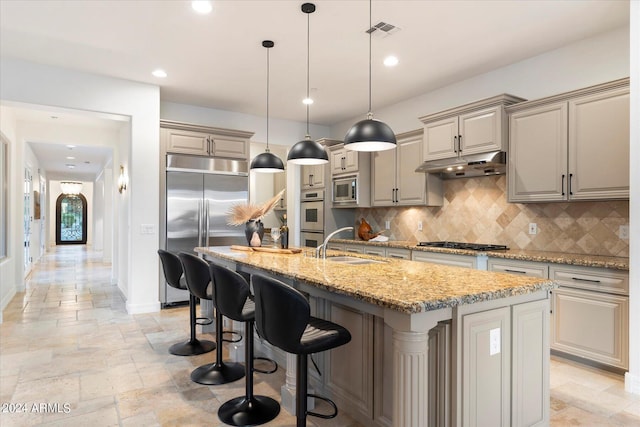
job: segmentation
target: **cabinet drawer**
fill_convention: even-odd
[[[477,269],[477,257],[473,256],[437,253],[417,251],[413,251],[411,259],[415,261],[428,262],[445,265]]]
[[[623,271],[578,266],[552,265],[550,268],[550,278],[556,281],[561,286],[622,295],[628,296],[629,292],[629,284],[628,273]]]
[[[400,259],[404,259],[408,260],[411,259],[411,251],[407,249],[393,248],[387,248],[386,251],[386,257],[391,258]]]
[[[345,249],[344,247],[345,252],[357,253],[362,254],[364,253],[364,246],[360,245],[355,245],[345,244]]]
[[[363,249],[365,254],[374,255],[382,257],[386,256],[385,255],[385,248],[379,247],[371,247],[367,246]]]
[[[544,263],[532,262],[517,261],[501,259],[489,258],[488,263],[488,271],[502,272],[526,276],[544,278],[549,278],[548,265]]]
[[[345,249],[345,245],[343,244],[337,243],[333,243],[329,242],[327,245],[327,249],[334,250],[344,251]]]

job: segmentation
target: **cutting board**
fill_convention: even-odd
[[[303,250],[300,248],[290,248],[286,249],[265,247],[253,247],[237,245],[231,245],[231,249],[235,250],[246,251],[267,252],[271,253],[286,254],[294,254],[299,253]]]

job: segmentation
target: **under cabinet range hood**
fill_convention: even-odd
[[[427,161],[417,168],[416,172],[439,174],[441,178],[446,179],[462,178],[497,175],[506,173],[506,153],[502,151],[491,152],[461,156],[460,157]]]

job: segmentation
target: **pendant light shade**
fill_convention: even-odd
[[[366,119],[358,122],[351,127],[344,139],[344,147],[349,150],[358,151],[382,151],[392,149],[396,147],[396,138],[394,133],[388,125],[378,120],[373,119],[371,104],[371,85],[371,69],[372,21],[371,17],[372,13],[372,1],[369,1],[369,35],[369,110]]]
[[[296,143],[289,152],[287,159],[289,163],[301,165],[311,165],[324,164],[328,163],[328,154],[322,145],[312,140],[309,131],[309,103],[306,103],[307,119],[307,131],[304,139]],[[309,92],[309,32],[309,18],[311,13],[315,12],[316,8],[314,4],[310,3],[304,3],[301,7],[302,12],[307,14],[307,95],[306,99],[310,99]]]
[[[266,110],[267,120],[267,145],[264,153],[260,154],[253,159],[250,165],[250,170],[263,173],[278,173],[284,171],[284,165],[281,159],[269,151],[269,67],[269,49],[274,46],[274,42],[269,40],[264,40],[261,45],[266,48],[267,52],[267,106]]]
[[[83,184],[80,182],[61,182],[60,185],[61,192],[66,195],[79,195],[81,192],[83,188]]]

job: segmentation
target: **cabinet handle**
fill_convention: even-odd
[[[456,136],[454,136],[454,153],[457,153],[458,152],[457,148],[458,144],[458,137]]]
[[[392,258],[400,259],[404,259],[406,258],[400,255],[398,255],[390,254],[389,257]]]
[[[309,186],[313,186],[313,174],[309,174]]]
[[[569,195],[573,195],[572,190],[572,179],[573,175],[571,172],[569,175],[568,185],[568,189]]]
[[[461,143],[462,139],[462,135],[458,135],[458,152],[461,153],[462,153]]]
[[[582,278],[572,277],[572,280],[577,281],[587,282],[592,283],[601,283],[601,281],[600,280],[586,279]]]
[[[514,273],[522,274],[526,274],[526,272],[524,271],[515,270],[509,269],[505,269],[505,272]]]
[[[561,180],[561,184],[562,194],[560,195],[564,196],[565,194],[564,187],[565,189],[565,183],[564,185],[565,178],[565,174],[562,174]]]
[[[344,157],[342,157],[341,160],[341,166],[342,170],[345,170],[346,169],[345,162],[346,158]]]

